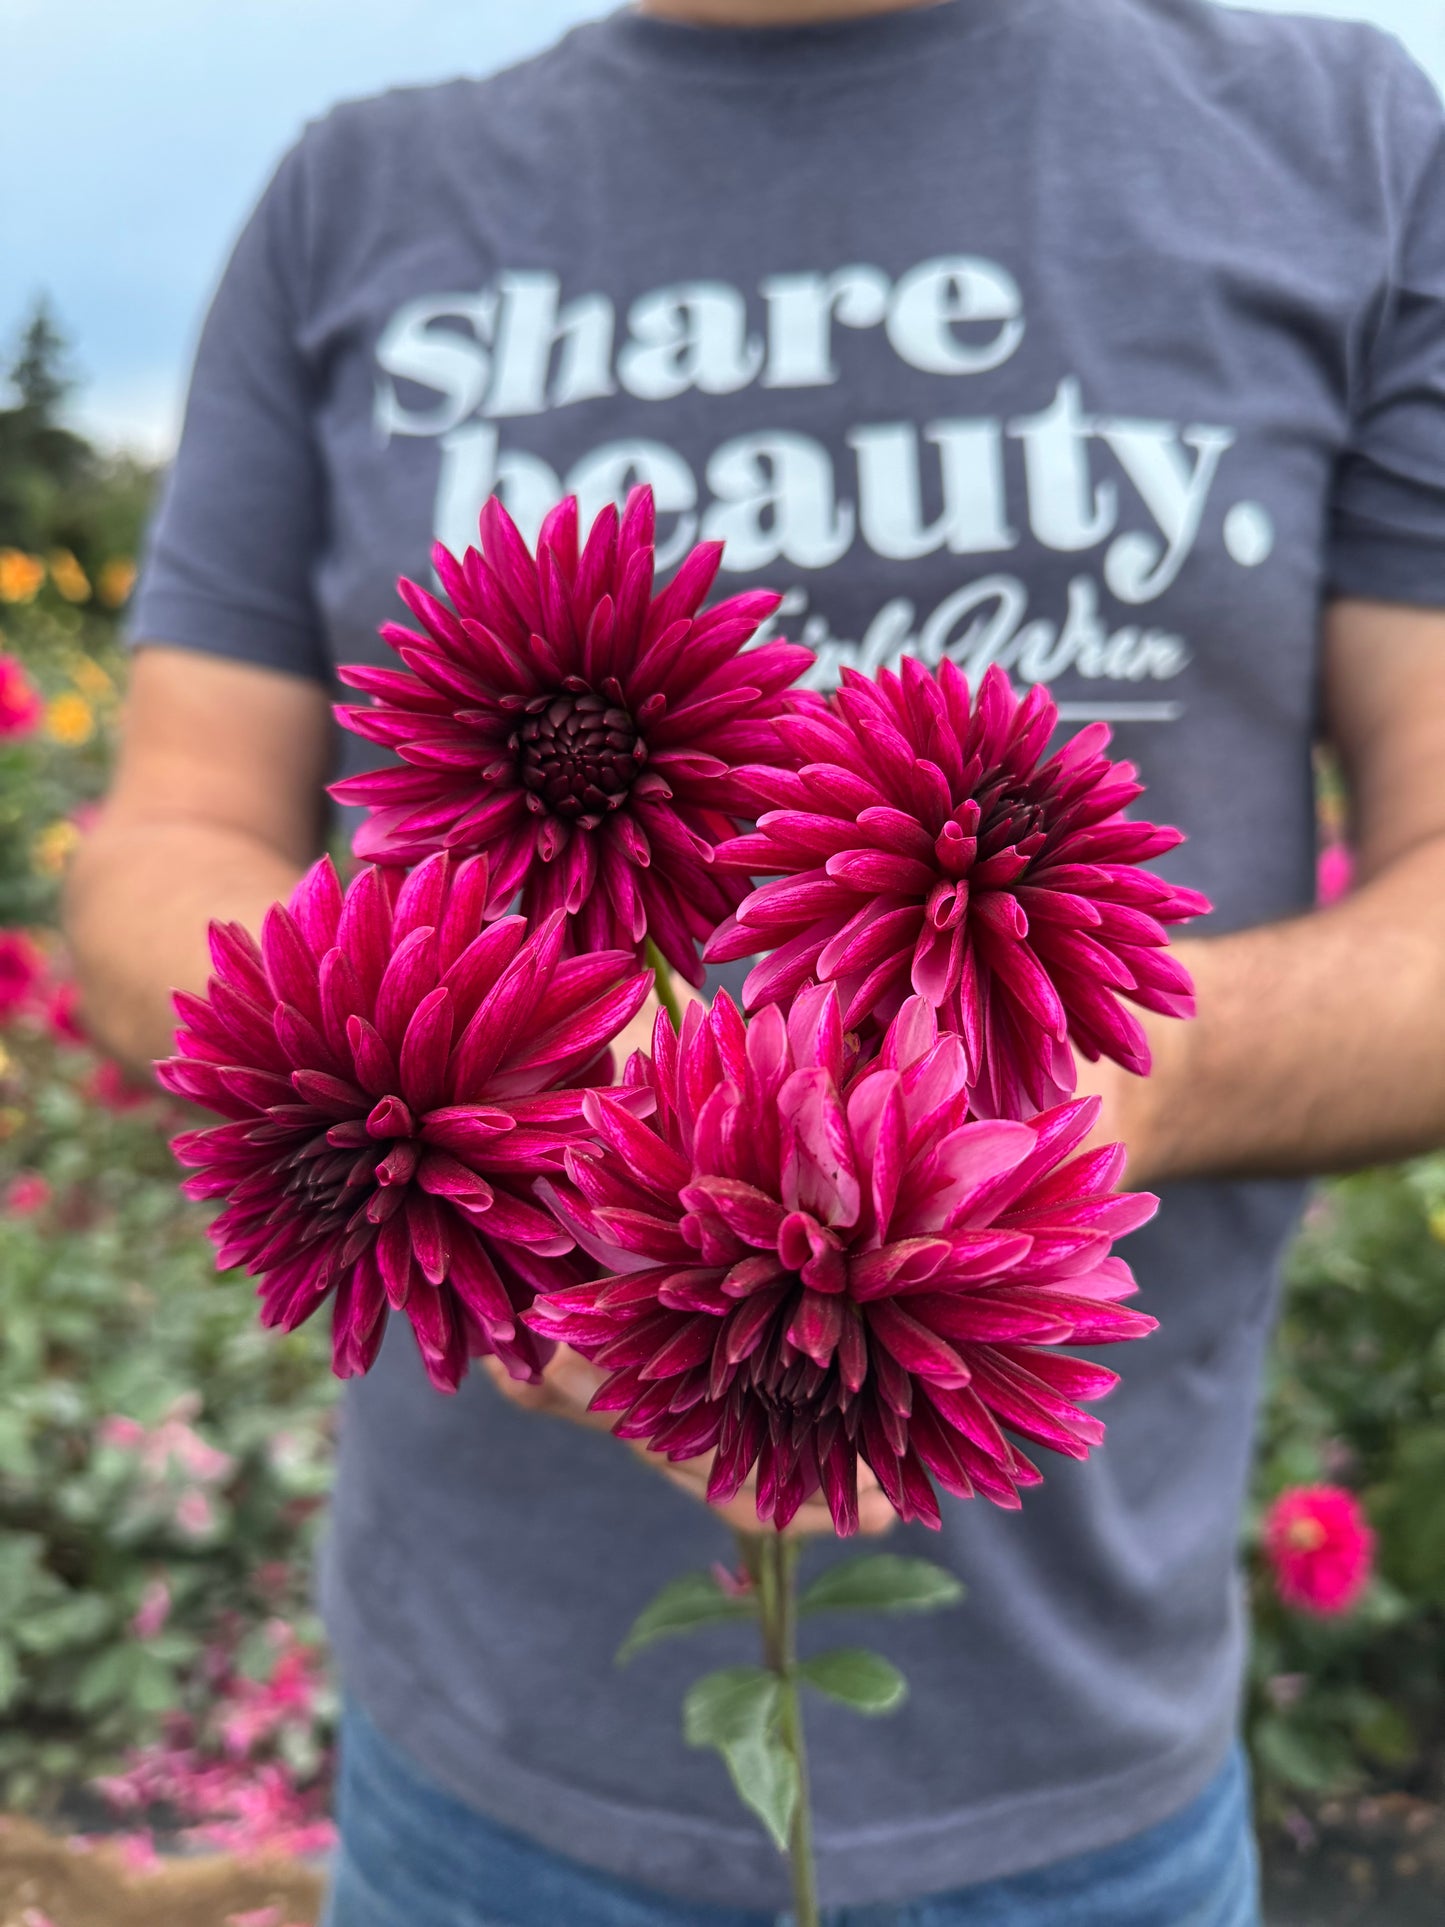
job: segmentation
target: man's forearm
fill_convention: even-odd
[[[1445,1141],[1445,839],[1412,850],[1337,906],[1291,921],[1212,940],[1180,943],[1177,952],[1197,978],[1199,1015],[1192,1023],[1151,1022],[1157,1074],[1142,1082],[1127,1077],[1117,1094],[1122,1132],[1137,1149],[1129,1175],[1144,1183],[1208,1175],[1292,1175],[1346,1169],[1422,1152]]]
[[[273,848],[241,832],[203,823],[160,822],[108,830],[103,824],[79,854],[67,888],[66,927],[77,964],[85,1023],[102,1047],[138,1070],[170,1052],[175,1024],[170,997],[171,988],[203,989],[209,970],[207,932],[211,920],[238,921],[256,933],[270,904],[288,896],[300,872]]]

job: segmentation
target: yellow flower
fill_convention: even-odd
[[[2,548],[0,552],[0,601],[11,604],[26,603],[33,601],[44,581],[45,565],[40,559],[13,548]]]
[[[72,691],[62,693],[53,698],[46,708],[46,731],[54,741],[67,746],[79,746],[89,741],[94,734],[95,722],[93,710],[82,694]]]
[[[54,821],[39,833],[34,845],[33,858],[36,871],[49,876],[58,876],[81,841],[81,833],[75,824],[67,819],[62,818]]]
[[[76,660],[71,669],[72,680],[84,696],[95,702],[103,702],[115,695],[115,683],[103,666],[90,657],[82,655]]]
[[[0,1042],[0,1078],[5,1077],[13,1067],[13,1060],[2,1042]]]
[[[108,561],[100,570],[97,580],[97,587],[100,600],[109,608],[118,609],[129,599],[136,577],[136,568],[134,562],[124,557]]]
[[[72,603],[83,603],[90,599],[92,592],[90,581],[73,553],[65,549],[58,549],[49,556],[49,569],[52,582],[63,598]]]
[[[27,1114],[17,1106],[0,1106],[0,1143],[16,1136],[25,1123]]]

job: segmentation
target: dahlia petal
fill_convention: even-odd
[[[622,1160],[633,1179],[663,1199],[676,1198],[689,1177],[689,1168],[682,1157],[606,1092],[589,1092],[583,1100],[583,1112],[589,1123]]]
[[[779,1091],[778,1106],[783,1145],[782,1198],[789,1210],[805,1209],[825,1224],[847,1226],[856,1223],[861,1205],[861,1188],[846,1116],[835,1086],[825,1069],[795,1071]]]
[[[848,1296],[860,1303],[902,1292],[931,1278],[952,1256],[952,1245],[949,1239],[923,1237],[905,1239],[852,1258],[848,1266]]]
[[[445,1100],[448,1063],[454,1020],[452,999],[445,986],[438,986],[419,1001],[408,1021],[400,1052],[400,1090],[414,1114],[423,1114],[436,1108]]]
[[[902,1309],[893,1298],[882,1298],[871,1302],[867,1316],[871,1336],[883,1344],[904,1369],[945,1387],[960,1387],[969,1383],[973,1373],[963,1357],[936,1332]]]

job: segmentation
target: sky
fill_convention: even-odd
[[[608,11],[612,0],[124,0],[0,0],[0,39],[9,72],[28,84],[8,87],[0,123],[0,346],[8,346],[37,295],[47,294],[71,340],[81,384],[72,407],[77,426],[104,443],[163,457],[175,443],[195,330],[234,236],[277,159],[307,120],[335,101],[399,84],[491,71],[536,52],[575,22]],[[1445,89],[1445,0],[1273,0],[1285,10],[1366,18],[1397,33]]]

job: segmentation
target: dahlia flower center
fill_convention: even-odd
[[[1002,789],[993,796],[981,796],[982,823],[979,834],[979,854],[988,857],[1005,848],[1022,846],[1034,839],[1031,848],[1037,848],[1048,832],[1048,815],[1045,805],[1034,797],[1026,786],[1013,789]]]
[[[368,1243],[375,1230],[400,1208],[419,1163],[419,1149],[412,1136],[416,1124],[400,1098],[383,1098],[365,1122],[359,1119],[339,1123],[292,1155],[290,1177],[284,1188],[290,1206],[304,1213],[319,1233],[323,1230],[365,1231],[360,1243]]]
[[[625,801],[648,756],[629,711],[583,685],[533,699],[526,705],[525,719],[510,740],[522,782],[535,809],[593,827]]]

